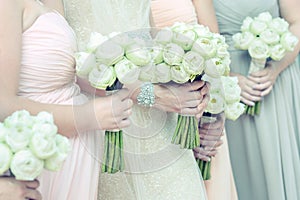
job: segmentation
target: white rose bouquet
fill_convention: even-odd
[[[205,74],[215,77],[219,77],[229,72],[229,65],[230,63],[229,54],[227,50],[228,45],[225,42],[225,38],[217,33],[213,33],[205,26],[197,24],[193,25],[184,23],[176,23],[172,26],[158,31],[154,40],[156,43],[155,57],[156,65],[153,73],[149,73],[149,68],[147,68],[147,75],[152,74],[154,75],[146,80],[156,83],[164,83],[172,81],[176,83],[181,84],[198,80]],[[178,115],[177,127],[172,138],[172,143],[179,144],[181,148],[185,148],[192,149],[200,145],[198,126],[198,122],[195,116],[188,116]],[[142,68],[141,75],[143,75],[144,68]]]
[[[284,19],[279,17],[273,18],[270,13],[266,12],[262,12],[258,16],[253,18],[249,17],[245,18],[241,27],[241,32],[237,33],[233,35],[233,40],[237,49],[248,50],[248,52],[251,57],[251,61],[249,69],[249,74],[260,70],[264,68],[268,59],[272,59],[277,61],[282,59],[288,51],[293,51],[299,40],[289,31],[289,25]],[[255,106],[246,106],[245,113],[253,116],[260,113],[260,102],[256,102]]]
[[[58,171],[61,167],[71,149],[69,141],[67,138],[57,133],[57,128],[51,114],[46,112],[41,112],[35,116],[30,115],[30,113],[24,110],[20,110],[15,112],[10,116],[5,119],[3,123],[0,123],[0,175],[2,175],[8,171],[18,180],[26,180],[30,181],[36,179],[42,172],[44,168],[51,171]]]
[[[106,90],[108,95],[122,88],[124,84],[131,84],[139,79],[141,68],[150,64],[151,58],[151,52],[143,45],[142,41],[134,39],[127,34],[113,33],[107,36],[103,36],[99,33],[91,33],[90,41],[87,43],[86,50],[81,52],[77,52],[75,57],[77,63],[76,67],[77,75],[88,80],[92,86],[98,89]],[[102,172],[113,173],[124,170],[123,138],[122,130],[105,130],[105,150],[103,160],[102,169],[101,167]]]
[[[211,123],[219,120],[223,120],[225,114],[225,118],[231,120],[236,120],[239,116],[243,114],[244,110],[244,104],[240,103],[240,97],[241,89],[238,84],[238,80],[237,77],[226,76],[214,77],[209,76],[205,74],[201,79],[209,82],[211,86],[210,91],[210,100],[204,114],[200,120],[200,126],[207,123]],[[210,171],[210,161],[204,161],[200,159],[196,159],[198,164],[204,180],[207,180],[211,178]]]

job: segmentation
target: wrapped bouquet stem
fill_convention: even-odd
[[[264,69],[264,68],[266,64],[266,59],[260,59],[252,58],[251,61],[248,74],[249,73],[250,74],[261,70]],[[245,113],[248,114],[252,116],[256,115],[260,113],[260,109],[261,103],[260,101],[256,101],[254,106],[250,106],[248,104],[245,109]]]

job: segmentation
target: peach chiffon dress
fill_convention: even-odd
[[[51,104],[66,104],[70,105],[81,104],[87,101],[86,97],[80,93],[80,89],[75,80],[75,61],[73,55],[76,50],[76,39],[73,31],[63,17],[56,11],[50,11],[39,16],[31,27],[23,32],[22,58],[20,76],[18,95],[36,101]],[[45,170],[39,178],[41,184],[39,188],[45,200],[89,200],[96,199],[97,195],[98,174],[99,164],[98,159],[99,135],[94,132],[80,133],[76,132],[70,140],[72,146],[72,150],[60,171],[56,172],[50,172]]]
[[[237,199],[237,195],[230,162],[227,140],[226,135],[222,138],[224,143],[220,148],[217,155],[212,159],[211,170],[211,179],[205,182],[207,194],[209,200],[233,200]],[[151,8],[154,22],[156,27],[162,28],[168,26],[170,26],[176,22],[197,23],[197,17],[195,9],[192,0],[151,0]]]

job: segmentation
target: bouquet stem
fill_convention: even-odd
[[[202,175],[204,181],[205,180],[209,180],[211,177],[211,172],[210,174],[211,166],[211,161],[204,161],[200,159],[196,159],[198,165]]]
[[[103,161],[101,169],[102,172],[113,173],[124,170],[124,163],[123,142],[123,137],[121,129],[120,131],[106,131],[105,134],[105,148],[104,152]]]
[[[192,149],[200,145],[200,140],[199,136],[198,123],[197,119],[193,116],[186,116],[178,115],[178,119],[177,124],[174,135],[173,135],[171,143],[180,145],[181,148]]]
[[[250,65],[248,74],[250,74],[261,70],[264,69],[266,63],[266,59],[256,59],[252,58]],[[261,102],[255,102],[255,105],[253,106],[246,105],[245,112],[245,114],[251,115],[252,116],[259,115],[260,111]]]

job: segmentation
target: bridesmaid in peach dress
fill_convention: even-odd
[[[56,10],[48,8],[36,0],[2,0],[0,8],[0,82],[1,87],[0,98],[0,121],[16,110],[25,109],[34,115],[41,111],[47,111],[52,113],[60,133],[70,138],[72,149],[67,159],[59,172],[45,172],[39,177],[40,183],[40,189],[44,200],[80,200],[84,199],[91,200],[97,198],[97,188],[99,169],[99,147],[101,131],[94,131],[101,129],[113,129],[121,126],[126,127],[130,123],[128,119],[132,103],[128,98],[128,91],[124,90],[117,94],[108,97],[96,98],[90,101],[81,93],[80,88],[76,81],[74,52],[76,51],[76,39],[73,31],[65,19],[57,10],[62,11],[59,6],[52,5]],[[122,116],[121,122],[115,116]],[[113,108],[111,105],[120,105]],[[29,199],[38,199],[33,197]]]
[[[162,28],[168,26],[170,26],[176,22],[195,23],[199,23],[208,26],[213,32],[218,32],[218,28],[215,14],[212,1],[192,0],[152,0],[151,2],[152,14],[154,23],[157,27]],[[205,183],[207,194],[209,200],[233,200],[237,199],[237,195],[230,162],[227,140],[226,135],[222,138],[223,144],[218,148],[218,152],[215,157],[212,157],[211,162],[212,162],[211,169],[211,179],[204,182]],[[205,159],[207,159],[207,156],[201,155]]]

